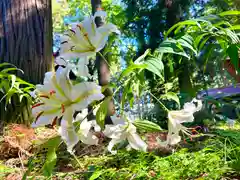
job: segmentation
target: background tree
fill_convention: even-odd
[[[15,0],[0,0],[0,63],[6,62],[14,65],[25,73],[17,73],[18,76],[31,83],[37,84],[42,82],[45,73],[51,69],[52,65],[52,25],[51,2],[50,0],[23,1]],[[32,91],[33,85],[28,86],[26,82],[20,81],[14,74],[10,74],[11,79],[9,80],[1,76],[0,101],[1,116],[0,121],[5,123],[9,122],[30,124],[31,110],[30,106],[32,100],[30,96],[24,88],[28,87],[28,91]],[[12,68],[10,73],[15,73]],[[5,67],[2,66],[0,70]]]
[[[52,65],[52,25],[51,4],[51,0],[22,1],[13,0],[1,0],[0,3],[0,63],[5,62],[11,63],[24,71],[24,75],[23,75],[24,80],[28,81],[32,83],[40,83],[43,79],[45,73],[51,69]]]
[[[189,17],[190,13],[189,9],[194,1],[190,0],[171,0],[159,1],[137,0],[123,0],[123,1],[127,7],[126,10],[126,15],[128,19],[128,23],[125,24],[125,32],[132,35],[137,42],[137,50],[136,57],[144,53],[149,48],[154,52],[158,47],[164,38],[164,32],[169,28],[176,23]],[[173,77],[171,76],[177,76],[179,81],[179,86],[180,92],[187,93],[194,95],[193,90],[192,83],[190,77],[192,76],[188,72],[188,66],[184,59],[181,64],[176,64],[175,69],[178,73],[173,74],[168,67],[167,61],[165,64],[165,80],[168,81]],[[154,80],[152,73],[148,72],[146,75],[150,82],[151,89],[155,89],[155,87],[159,84],[159,80]],[[173,61],[177,62],[179,59],[176,55]]]

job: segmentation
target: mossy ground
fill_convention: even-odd
[[[102,179],[113,180],[117,179],[122,180],[129,179],[162,179],[166,180],[181,179],[240,179],[240,130],[239,125],[236,125],[234,129],[230,129],[223,125],[213,128],[209,136],[204,136],[207,138],[189,140],[174,148],[175,152],[169,155],[164,154],[156,149],[155,151],[148,153],[133,151],[119,150],[117,155],[111,155],[104,150],[104,145],[96,147],[85,147],[79,154],[77,163],[75,158],[66,152],[64,145],[61,145],[57,152],[58,159],[52,177],[48,178],[42,175],[42,166],[46,157],[46,151],[39,151],[29,159],[22,159],[19,163],[19,158],[14,158],[18,162],[13,165],[6,159],[0,162],[0,179],[21,179],[24,174],[28,175],[27,179],[81,179]],[[26,173],[27,168],[29,171]]]

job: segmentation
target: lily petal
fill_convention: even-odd
[[[85,58],[81,58],[78,60],[77,69],[78,67],[77,75],[80,76],[88,77],[90,76],[89,73],[87,65],[89,64],[89,61],[87,57],[83,57]]]
[[[73,147],[76,145],[79,140],[78,136],[73,125],[72,120],[73,119],[72,114],[72,108],[68,108],[65,113],[62,120],[61,121],[61,125],[59,129],[59,133],[64,141],[66,142],[68,149],[69,152],[72,152]]]
[[[101,11],[96,11],[94,15],[94,18],[98,17],[102,17],[103,18],[107,17],[107,13],[104,11],[99,10]]]
[[[169,111],[168,116],[168,117],[170,120],[174,120],[177,123],[189,122],[193,122],[194,118],[193,113],[180,110],[181,111]]]
[[[88,132],[88,134],[86,136],[81,134],[80,136],[80,140],[85,144],[92,145],[97,145],[99,140],[97,137],[98,136],[95,136],[92,132]]]
[[[145,152],[147,151],[147,147],[148,147],[146,143],[142,140],[138,134],[134,133],[135,134],[130,134],[127,138],[129,143],[132,148],[136,150],[140,150]]]
[[[123,125],[126,124],[126,120],[123,119],[125,118],[118,117],[115,115],[110,117],[112,118],[111,119],[114,125],[118,125],[119,124]]]
[[[110,138],[115,139],[121,139],[121,138],[123,135],[123,127],[122,129],[121,125],[106,125],[104,131],[103,130],[104,135]],[[124,139],[123,137],[122,139]]]
[[[92,123],[92,127],[94,127],[94,131],[96,132],[100,132],[101,131],[101,127],[97,124],[96,120],[92,120],[91,123]]]
[[[61,124],[61,125],[58,131],[60,135],[65,142],[67,146],[67,148],[70,153],[72,153],[73,147],[78,143],[79,139],[79,138],[73,126],[69,126],[66,120],[62,119]]]
[[[82,135],[86,137],[88,134],[92,126],[91,122],[90,122],[86,119],[84,119],[80,125],[80,131]]]
[[[97,83],[91,82],[81,82],[83,83],[76,84],[72,89],[71,96],[72,94],[72,99],[75,103],[73,104],[74,110],[85,109],[88,105],[94,101],[96,101],[100,100],[104,98],[104,96],[101,92],[101,87],[96,84]]]
[[[80,122],[88,115],[88,109],[87,108],[82,110],[81,111],[81,112],[77,114],[77,115],[74,121],[73,122],[81,121]]]
[[[174,134],[172,135],[168,135],[167,137],[167,141],[168,141],[170,145],[174,145],[180,142],[181,140],[181,136],[178,135],[178,134]]]
[[[116,150],[112,150],[114,146],[122,141],[123,140],[113,139],[109,142],[109,143],[107,147],[108,151],[111,153],[115,155],[117,152]]]

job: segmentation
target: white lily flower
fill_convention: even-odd
[[[77,133],[75,130],[74,126],[70,124],[64,119],[62,119],[61,124],[61,125],[58,131],[62,138],[65,142],[68,148],[69,153],[73,153],[73,147],[77,144],[79,140],[83,142],[84,144],[93,145],[97,145],[98,143],[98,139],[90,130],[92,126],[93,128],[93,122],[89,121],[86,120],[88,119],[85,119],[81,122],[79,131]],[[68,118],[70,118],[69,116]]]
[[[72,118],[73,112],[84,109],[91,103],[96,100],[100,100],[104,97],[101,91],[101,87],[96,84],[97,83],[91,82],[85,82],[74,85],[73,86],[71,82],[68,77],[68,69],[60,67],[56,73],[52,72],[49,72],[45,74],[44,84],[35,86],[40,97],[41,102],[33,106],[32,111],[34,116],[37,120],[33,123],[33,127],[46,125],[51,124],[54,118],[63,116],[67,113],[71,113],[71,116],[67,116],[68,123],[72,124]],[[69,108],[71,111],[67,111]]]
[[[88,66],[89,62],[89,59],[86,57],[82,58],[81,57],[78,61],[77,68],[77,75],[79,76],[90,77]]]
[[[143,141],[137,133],[136,128],[132,123],[121,118],[115,116],[111,116],[112,122],[113,120],[113,125],[106,125],[103,133],[108,137],[112,139],[109,144],[108,147],[108,151],[112,153],[112,154],[116,154],[118,152],[113,150],[112,150],[115,144],[117,144],[124,140],[128,139],[129,145],[130,147],[137,150],[141,150],[146,152],[147,148],[147,144]]]
[[[165,142],[159,143],[163,146],[165,146],[169,144],[172,145],[179,143],[181,139],[181,136],[179,136],[179,132],[181,131],[188,135],[190,135],[187,128],[186,127],[182,125],[182,123],[187,122],[193,122],[194,118],[193,114],[198,111],[201,110],[202,106],[202,102],[194,99],[192,102],[188,102],[184,104],[184,108],[182,110],[170,111],[168,113],[168,130],[167,141]],[[194,103],[194,101],[197,101],[197,107]]]
[[[83,109],[81,113],[78,113],[74,121],[72,122],[77,122],[80,121],[81,123],[88,114],[88,109]],[[93,127],[95,132],[99,132],[101,131],[101,127],[97,124],[96,120],[92,120],[87,122],[91,124],[91,127]]]
[[[76,117],[73,121],[74,122],[78,122],[78,121],[82,122],[84,119],[85,118],[87,117],[88,113],[88,109],[86,108],[84,109],[82,109],[81,112],[78,113]]]
[[[96,52],[99,52],[105,45],[107,43],[108,37],[112,32],[114,32],[118,33],[116,26],[110,23],[105,24],[100,27],[97,28],[95,22],[95,18],[100,16],[104,19],[106,17],[106,13],[102,11],[97,11],[95,15],[84,19],[85,20],[80,23],[76,23],[72,24],[72,28],[69,30],[67,34],[62,37],[61,44],[61,49],[60,54],[65,54],[69,56],[82,57],[91,56],[95,56]]]
[[[97,145],[98,143],[98,139],[90,130],[93,126],[93,125],[92,121],[88,121],[87,119],[84,119],[81,124],[80,127],[80,131],[79,129],[78,135],[80,139],[84,144],[93,145]]]
[[[92,127],[93,127],[95,132],[100,132],[101,131],[101,127],[98,125],[96,120],[91,120]]]
[[[62,138],[66,144],[67,146],[67,150],[71,153],[73,153],[72,150],[74,146],[78,143],[79,139],[79,138],[72,123],[69,122],[70,119],[72,119],[72,112],[71,108],[66,109],[67,113],[65,113],[62,120],[61,121],[61,125],[58,130],[59,133]]]
[[[73,70],[73,71],[77,76],[90,77],[91,75],[90,76],[88,68],[89,60],[87,57],[82,57],[78,59],[78,62],[76,66],[74,63],[70,63],[69,61],[74,58],[77,58],[73,55],[71,53],[69,57],[69,54],[64,54],[56,58],[55,63],[58,65],[64,66],[69,68],[69,69]]]

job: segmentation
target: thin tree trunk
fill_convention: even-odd
[[[51,0],[1,0],[0,3],[0,63],[5,62],[11,63],[24,71],[24,75],[21,76],[27,81],[34,83],[38,83],[42,82],[45,72],[50,70],[52,66],[52,30],[51,7]]]
[[[178,78],[180,93],[187,94],[188,94],[192,97],[196,96],[195,95],[195,91],[192,84],[190,77],[190,73],[188,64],[186,63],[188,63],[183,57],[181,65],[180,63],[179,66],[181,68],[179,74],[178,73]]]
[[[96,60],[96,69],[97,67],[99,85],[101,86],[105,86],[109,84],[110,78],[110,69],[107,62],[106,63],[105,59],[98,54],[97,53]],[[92,8],[92,14],[94,14],[97,10],[101,9],[102,1],[100,0],[91,0]],[[97,17],[95,20],[97,27],[99,27],[103,25],[104,23],[100,17]],[[103,93],[105,96],[106,97],[111,96],[112,94],[112,92],[108,87]],[[111,120],[110,116],[107,116],[105,120],[105,124],[112,124],[112,120]],[[110,103],[109,106],[112,106],[113,104],[114,103]],[[104,49],[102,49],[101,53],[103,54]],[[111,107],[109,107],[109,110],[113,108]],[[91,108],[88,109],[91,110]]]

